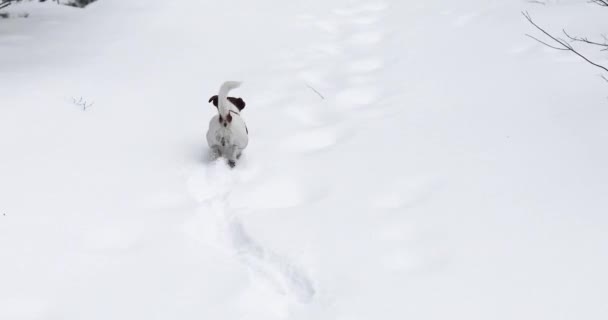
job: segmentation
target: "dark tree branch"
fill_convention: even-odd
[[[2,9],[10,5],[11,3],[11,1],[3,1],[1,2],[0,3],[0,9]]]
[[[553,46],[542,41],[535,37],[528,34],[525,35],[540,43],[550,48],[557,50],[570,51],[569,49],[565,48],[561,48]]]
[[[608,51],[608,44],[607,42],[601,43],[593,41],[588,40],[588,39],[589,38],[572,36],[565,31],[567,30],[562,30],[563,33],[571,40],[575,42],[582,42],[588,44],[602,47],[601,51]],[[604,38],[606,42],[606,36],[602,35]]]
[[[322,100],[325,100],[325,98],[320,92],[310,85],[306,84],[306,86],[316,93]]]
[[[608,7],[608,0],[590,0],[591,3],[593,3],[597,4],[601,6]]]
[[[584,60],[590,64],[607,72],[608,72],[608,68],[592,61],[579,52],[571,45],[563,39],[557,38],[546,31],[535,23],[532,19],[528,12],[522,12],[523,16],[536,28],[552,40],[558,44],[556,46],[552,46],[537,39],[533,37],[528,35],[530,37],[540,42],[549,47],[554,49],[566,51],[570,51]],[[608,0],[598,0],[601,1],[606,1],[608,5]]]

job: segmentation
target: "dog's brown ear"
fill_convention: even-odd
[[[237,107],[239,111],[243,110],[244,109],[246,104],[243,99],[239,98],[232,97],[228,97],[228,100]],[[209,99],[209,103],[214,103],[212,104],[216,107],[218,107],[218,95],[214,95]]]
[[[245,108],[246,104],[242,98],[232,98],[231,96],[231,102],[237,107],[239,111],[241,111]]]
[[[218,95],[215,95],[211,97],[208,102],[211,103],[216,107],[218,107]]]

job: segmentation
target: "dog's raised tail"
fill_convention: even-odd
[[[221,114],[225,115],[229,113],[228,103],[227,96],[228,98],[228,93],[233,89],[240,87],[240,86],[242,82],[238,81],[225,81],[221,86],[218,95],[218,108]]]

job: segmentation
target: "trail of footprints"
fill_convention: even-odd
[[[382,94],[377,80],[384,67],[383,47],[386,36],[381,20],[389,6],[382,2],[360,4],[331,11],[324,18],[304,14],[299,16],[299,24],[306,32],[315,32],[317,41],[295,51],[283,53],[284,78],[297,78],[290,89],[285,85],[278,92],[292,92],[298,94],[295,99],[288,100],[287,105],[281,105],[284,115],[299,128],[297,132],[283,138],[278,145],[287,152],[308,154],[325,151],[339,143],[347,140],[350,133],[356,128],[350,111],[375,107],[376,102]]]
[[[301,82],[323,93],[324,99],[320,101],[312,101],[307,105],[297,105],[299,112],[289,111],[290,115],[297,114],[299,123],[304,128],[301,132],[285,138],[281,146],[290,152],[310,153],[328,150],[339,143],[348,139],[350,133],[356,131],[358,124],[356,120],[389,113],[379,102],[385,93],[379,83],[384,83],[387,61],[385,54],[389,45],[389,35],[383,23],[389,7],[385,2],[372,2],[334,10],[326,19],[304,15],[300,20],[305,27],[316,29],[319,34],[320,42],[313,44],[299,55],[293,54],[289,55],[291,59],[296,59],[300,63],[285,63],[294,67],[289,72],[295,72]],[[426,256],[403,249],[407,247],[407,239],[394,236],[411,233],[411,230],[402,230],[403,226],[384,225],[377,230],[379,238],[384,239],[378,245],[387,251],[379,256],[381,266],[388,271],[412,271],[426,264]],[[372,198],[370,204],[373,208],[382,212],[403,212],[404,208],[415,205],[424,199],[431,190],[426,183],[411,182],[401,189],[403,182],[396,179],[397,187]],[[472,15],[459,23],[465,23],[476,16]],[[309,89],[308,94],[314,97],[314,93]]]
[[[252,209],[280,209],[299,205],[307,201],[306,194],[297,188],[291,180],[285,177],[264,177],[259,170],[245,167],[231,170],[220,159],[201,169],[197,167],[188,180],[188,189],[191,195],[199,204],[198,213],[185,223],[184,230],[189,237],[209,247],[238,258],[249,271],[252,277],[252,286],[260,285],[273,290],[286,305],[292,302],[309,303],[316,294],[313,282],[302,268],[292,262],[286,257],[264,246],[248,233],[238,215],[241,208]],[[276,194],[284,195],[281,202],[272,201],[269,197]],[[241,186],[250,184],[256,182],[256,188],[242,188]],[[279,307],[269,304],[269,309]],[[273,304],[278,303],[275,296]]]
[[[315,43],[300,51],[284,53],[283,72],[288,75],[297,74],[298,81],[294,83],[284,83],[278,80],[270,81],[279,85],[270,97],[258,96],[255,100],[276,104],[281,103],[281,114],[297,126],[292,134],[278,139],[278,147],[289,154],[308,154],[323,152],[348,139],[350,132],[356,129],[355,119],[348,110],[374,109],[377,100],[383,93],[377,83],[385,66],[382,48],[386,35],[381,23],[388,6],[380,1],[332,11],[328,17],[300,16],[300,22],[304,28],[312,29],[319,34],[319,43]],[[265,247],[249,233],[239,217],[239,210],[255,210],[278,209],[298,206],[310,201],[313,196],[288,177],[273,177],[252,165],[246,165],[230,172],[221,162],[214,162],[192,175],[188,183],[189,192],[199,203],[198,213],[185,223],[185,232],[192,238],[209,246],[236,256],[250,272],[254,294],[244,294],[242,303],[247,308],[259,308],[262,303],[270,311],[267,317],[287,318],[291,303],[307,304],[315,300],[319,290],[304,268],[292,262],[285,256]],[[383,262],[389,268],[402,269],[417,263],[396,249],[387,253]],[[256,290],[260,286],[268,288],[277,295],[283,297],[282,303],[278,303],[276,297],[264,301]],[[392,229],[380,230],[388,242],[401,241],[400,230]],[[379,203],[395,208],[404,206],[397,194],[394,199],[378,198]],[[298,99],[287,99],[281,92],[298,93]],[[238,189],[249,184],[255,187]]]

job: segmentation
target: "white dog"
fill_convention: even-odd
[[[218,114],[211,119],[206,137],[208,144],[215,156],[222,156],[226,158],[230,166],[234,167],[238,158],[240,158],[242,151],[248,146],[248,130],[244,121],[240,113],[245,106],[245,102],[240,98],[228,97],[228,94],[231,90],[239,87],[241,83],[234,81],[226,81],[220,88],[218,95],[213,96],[209,99],[217,108]]]

